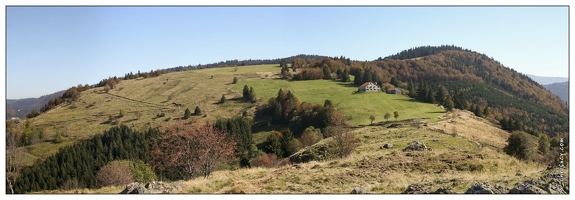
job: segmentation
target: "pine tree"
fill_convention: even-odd
[[[446,90],[444,86],[440,85],[436,93],[436,95],[435,99],[439,105],[444,105],[445,103],[446,98],[447,94]]]
[[[481,109],[479,105],[474,105],[473,107],[472,105],[472,110],[475,115],[479,117],[483,117],[483,115]]]
[[[417,89],[417,95],[416,99],[419,101],[423,102],[427,102],[427,97],[429,88],[426,83],[422,80],[422,82],[421,80]]]
[[[363,80],[359,83],[361,84],[367,82],[374,82],[373,79],[373,74],[372,76],[373,72],[372,73],[371,68],[369,68],[365,70],[364,71],[362,78]]]
[[[447,97],[444,102],[444,107],[448,113],[449,112],[452,111],[454,107],[454,104],[452,100],[450,99],[452,98]]]
[[[433,90],[432,90],[428,88],[427,87],[426,102],[434,104],[436,103],[435,96]]]
[[[364,72],[363,68],[358,68],[360,69],[356,71],[354,82],[355,85],[360,85],[364,83],[363,76]]]
[[[464,96],[463,92],[459,92],[453,97],[454,107],[461,110],[466,110],[468,106],[468,103]]]
[[[490,112],[489,111],[489,106],[486,106],[483,110],[483,116],[487,116],[485,117],[489,116]]]
[[[233,80],[232,84],[236,84],[238,81],[237,77],[234,77]]]
[[[324,79],[328,80],[332,78],[331,74],[331,70],[330,69],[327,65],[323,65],[323,75],[324,73],[323,79]]]
[[[226,99],[225,95],[222,95],[222,96],[219,103],[223,104],[224,103],[225,103],[227,99]]]
[[[415,85],[413,81],[411,79],[408,83],[408,88],[407,88],[409,92],[408,95],[411,98],[415,98],[417,97],[417,93]]]
[[[190,108],[186,108],[184,115],[184,119],[188,119],[191,115],[192,114],[190,110],[188,109]]]
[[[249,99],[250,101],[254,102],[258,99],[256,99],[256,94],[254,89],[252,88],[254,87],[250,87],[249,92]]]
[[[272,111],[273,112],[272,119],[272,123],[276,124],[280,124],[283,123],[283,119],[282,108],[281,104],[275,100],[274,101],[275,103],[271,105]]]
[[[281,143],[281,148],[283,153],[283,157],[287,157],[296,152],[292,152],[290,147],[290,143],[293,138],[294,140],[293,134],[290,129],[285,129],[287,130],[282,131],[282,135],[280,143]]]
[[[344,69],[343,73],[342,74],[341,81],[344,82],[349,82],[350,80],[349,71],[346,69],[348,68]]]
[[[247,100],[249,99],[249,89],[247,85],[244,85],[243,90],[243,98]]]
[[[509,129],[508,125],[508,121],[505,117],[503,118],[499,121],[502,129],[504,130],[508,130]]]
[[[396,77],[394,76],[393,76],[390,81],[390,84],[394,85],[395,87],[399,87],[399,83]]]
[[[264,151],[267,153],[271,153],[277,155],[275,156],[281,157],[283,154],[280,139],[276,134],[271,134],[267,137],[266,141],[267,145],[264,147]]]
[[[199,107],[197,105],[194,111],[194,115],[201,115],[201,111]]]

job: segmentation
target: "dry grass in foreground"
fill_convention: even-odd
[[[456,193],[463,193],[475,182],[484,181],[512,188],[516,182],[536,177],[546,167],[535,163],[520,161],[503,153],[496,145],[492,146],[481,145],[482,137],[467,137],[466,133],[457,136],[443,133],[434,129],[410,127],[390,128],[378,127],[366,127],[357,130],[358,146],[353,154],[346,158],[286,166],[281,168],[261,168],[241,169],[233,171],[215,171],[210,178],[198,178],[186,181],[181,193],[211,193],[288,194],[292,193],[301,194],[311,193],[330,194],[343,194],[350,193],[353,188],[360,187],[372,193],[396,194],[401,193],[412,183],[432,183],[433,187],[448,186]],[[433,151],[402,151],[411,141],[422,141]],[[479,123],[475,118],[461,118],[452,119],[458,122],[458,128]],[[123,188],[109,188],[87,191],[89,193],[119,193]],[[381,147],[387,143],[393,144],[393,148],[387,149]],[[493,141],[501,140],[504,138],[494,138]],[[488,135],[484,137],[498,137],[495,135]]]

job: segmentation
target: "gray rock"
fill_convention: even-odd
[[[511,194],[548,194],[548,192],[538,187],[537,186],[527,182],[519,182],[515,184],[514,188],[513,188],[508,192]]]
[[[165,194],[178,193],[181,189],[177,184],[158,181],[151,181],[153,182],[146,183],[146,184],[138,182],[131,183],[126,186],[126,188],[119,194]]]
[[[368,191],[363,189],[364,188],[359,187],[355,187],[351,192],[350,194],[369,194],[369,192]]]
[[[143,183],[135,182],[128,184],[125,189],[121,192],[119,193],[122,194],[147,194],[148,192]]]
[[[336,154],[335,150],[337,149],[335,143],[336,142],[327,142],[325,143],[318,143],[297,152],[293,154],[289,157],[290,162],[293,164],[302,163],[306,163],[312,161],[320,161],[335,158]]]
[[[426,145],[422,142],[414,141],[405,148],[404,147],[403,151],[423,151],[427,150],[427,149]]]
[[[562,182],[556,179],[552,179],[547,185],[546,183],[544,190],[551,194],[568,194],[568,188],[565,183]]]
[[[435,191],[434,194],[454,194],[454,192],[453,192],[451,187],[446,185],[444,186],[442,186]]]
[[[464,193],[467,194],[505,194],[509,192],[509,190],[505,187],[498,185],[493,186],[490,184],[486,182],[476,182]]]
[[[390,144],[388,143],[384,145],[383,148],[385,148],[389,149],[393,147],[393,144]]]
[[[429,184],[420,183],[416,183],[414,184],[410,184],[402,194],[430,194],[431,192],[431,185]]]

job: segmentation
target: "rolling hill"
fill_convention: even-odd
[[[190,121],[210,121],[242,115],[244,111],[251,115],[270,98],[276,97],[279,89],[288,89],[302,102],[321,104],[328,98],[339,112],[343,113],[352,125],[360,128],[355,129],[358,146],[349,158],[328,160],[273,169],[254,168],[215,172],[212,179],[198,178],[185,182],[183,193],[348,193],[352,187],[362,187],[376,193],[401,193],[411,184],[432,182],[433,187],[451,185],[452,192],[461,193],[476,181],[486,181],[512,187],[515,182],[540,176],[545,166],[532,162],[523,162],[502,152],[510,133],[501,129],[497,120],[510,117],[524,122],[526,131],[532,131],[531,140],[536,141],[536,131],[552,136],[566,135],[568,128],[568,105],[526,76],[516,72],[481,54],[454,47],[426,47],[403,52],[387,58],[368,62],[348,61],[326,58],[320,61],[310,59],[309,66],[323,64],[328,68],[342,66],[352,72],[360,68],[370,69],[384,77],[383,82],[388,83],[393,76],[400,81],[399,86],[404,87],[408,81],[427,80],[434,91],[440,86],[446,87],[450,96],[462,94],[470,104],[489,107],[490,113],[483,119],[460,109],[448,114],[441,106],[415,101],[407,96],[382,93],[355,93],[357,87],[353,83],[330,80],[313,80],[297,81],[280,79],[280,65],[272,64],[231,67],[216,67],[167,73],[154,77],[122,80],[110,91],[97,87],[82,91],[78,100],[63,103],[7,131],[34,133],[39,131],[43,134],[38,142],[24,147],[26,151],[25,162],[28,166],[41,163],[48,156],[57,154],[59,149],[90,138],[120,124],[139,130],[164,126],[168,122],[183,118],[185,109],[201,108],[201,115],[191,117]],[[409,153],[401,150],[413,141],[424,141],[433,151]],[[254,133],[254,141],[261,147],[265,137],[286,126],[269,126],[273,129]],[[242,89],[245,85],[254,88],[257,101],[251,102],[242,100]],[[383,117],[385,113],[399,111],[398,119],[391,118],[389,124]],[[301,153],[328,143],[329,137],[314,146],[301,150]],[[104,188],[106,192],[117,193],[119,188]],[[370,125],[370,115],[375,116],[376,125]],[[393,144],[394,148],[385,150],[382,145]],[[99,193],[104,190],[86,190],[90,193]],[[222,96],[229,101],[219,103]],[[302,173],[311,175],[303,178]]]
[[[569,82],[567,81],[568,82],[554,83],[542,86],[544,87],[561,98],[561,99],[567,103],[569,103]]]
[[[555,83],[559,83],[568,81],[569,79],[565,77],[550,77],[538,76],[529,74],[525,74],[533,80],[541,85],[547,85]]]
[[[190,180],[168,183],[178,185],[172,193],[194,194],[349,194],[355,187],[369,193],[382,194],[397,194],[409,192],[420,193],[465,193],[475,182],[485,182],[509,189],[517,187],[517,183],[531,180],[548,181],[544,178],[559,171],[555,170],[546,170],[545,166],[532,162],[521,161],[502,152],[508,133],[496,127],[489,121],[476,117],[468,111],[456,111],[441,117],[437,122],[431,123],[429,127],[405,126],[391,128],[384,126],[368,126],[355,130],[359,146],[348,158],[320,160],[274,168],[244,168],[233,170],[222,170],[214,172],[210,178],[199,177]],[[116,194],[124,190],[125,186],[114,186],[95,189],[63,190],[43,191],[38,193],[71,193],[96,194],[109,193]],[[433,150],[421,151],[402,151],[413,141],[422,141]],[[327,138],[311,147],[301,150],[299,153],[324,146],[332,138]],[[393,144],[392,148],[382,148],[386,144]],[[407,188],[422,187],[414,191]]]
[[[380,68],[383,76],[394,76],[402,82],[424,80],[428,81],[432,88],[436,88],[440,85],[452,85],[449,89],[452,96],[459,92],[466,97],[470,104],[478,104],[481,108],[488,106],[493,112],[493,117],[498,120],[504,118],[510,118],[521,121],[525,126],[521,128],[527,130],[532,134],[541,133],[547,134],[551,137],[568,133],[568,120],[569,106],[558,97],[527,76],[505,66],[494,59],[480,53],[454,46],[445,46],[435,47],[427,46],[409,49],[377,61],[372,64]],[[481,87],[474,87],[474,85],[481,85]]]
[[[53,99],[58,96],[61,96],[65,91],[60,91],[50,94],[46,95],[36,98],[14,99],[6,99],[6,118],[9,119],[12,117],[17,117],[22,119],[25,118],[26,114],[30,113],[34,109],[38,111],[40,110],[42,106],[46,104],[49,100]]]
[[[400,95],[391,95],[383,93],[371,94],[351,94],[357,89],[353,86],[333,81],[325,80],[302,81],[296,82],[267,78],[260,74],[278,73],[280,69],[277,65],[258,65],[253,66],[213,68],[164,74],[158,77],[120,81],[116,88],[106,93],[102,88],[95,88],[82,92],[78,101],[61,105],[56,108],[31,119],[35,126],[44,130],[45,141],[29,146],[29,164],[38,158],[42,158],[54,154],[58,148],[71,144],[75,141],[88,138],[120,123],[139,129],[161,126],[165,122],[183,117],[186,108],[193,110],[197,105],[205,116],[194,116],[195,120],[215,120],[219,118],[227,118],[239,115],[245,110],[255,109],[255,104],[238,101],[229,101],[224,104],[218,104],[221,96],[225,95],[227,99],[241,99],[241,88],[246,84],[254,88],[261,103],[275,95],[280,88],[289,88],[303,101],[315,103],[322,103],[327,99],[332,99],[337,109],[349,115],[352,125],[369,124],[369,115],[375,115],[382,122],[385,112],[399,111],[400,115],[399,120],[411,118],[427,118],[435,120],[446,111],[434,105],[411,101],[407,97]],[[51,141],[58,132],[63,132],[66,137],[66,141],[58,144]],[[236,85],[231,84],[233,77],[238,77],[239,81]],[[120,110],[125,110],[126,115],[119,118]],[[164,117],[157,116],[164,112]]]

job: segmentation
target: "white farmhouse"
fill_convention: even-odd
[[[381,91],[381,87],[376,84],[378,83],[370,82],[366,82],[360,86],[358,90],[358,91],[363,92],[379,92]]]

